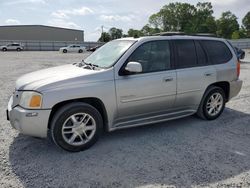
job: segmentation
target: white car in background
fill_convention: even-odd
[[[2,46],[0,46],[0,50],[5,51],[21,51],[25,48],[19,43],[12,43]]]
[[[68,45],[70,46],[60,48],[59,51],[64,53],[71,52],[75,52],[82,53],[86,51],[86,47],[79,45],[74,45],[76,44],[72,45]]]

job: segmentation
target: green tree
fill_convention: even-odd
[[[143,36],[143,33],[139,30],[129,29],[128,32],[128,37],[132,37],[137,38]]]
[[[145,36],[153,35],[154,34],[162,32],[161,31],[161,29],[160,29],[156,27],[157,28],[150,27],[150,25],[148,24],[144,26],[141,30],[142,34]]]
[[[246,32],[246,37],[248,37],[249,39],[250,35],[250,10],[245,16],[242,21],[243,27]]]
[[[196,7],[187,3],[170,3],[170,4],[163,6],[163,8],[157,13],[150,16],[149,21],[150,26],[161,29],[164,31],[183,31],[189,33],[193,32],[192,31],[192,26],[194,18],[196,13]]]
[[[193,32],[196,33],[211,33],[215,34],[216,32],[216,22],[214,17],[213,16],[213,8],[211,3],[209,2],[203,2],[205,3],[198,2],[196,6],[196,12],[193,23]]]
[[[104,31],[98,41],[101,42],[109,42],[111,39],[111,37],[109,33],[105,32]]]
[[[114,27],[110,29],[109,32],[110,36],[112,40],[120,38],[122,38],[123,34],[123,33],[122,29],[119,29]]]
[[[218,27],[217,34],[222,37],[230,39],[232,36],[233,32],[238,31],[239,31],[239,25],[237,21],[237,17],[232,13],[229,11],[225,12],[223,12],[221,18],[217,20],[217,29]]]
[[[240,34],[239,31],[234,31],[232,34],[231,38],[234,39],[239,39],[240,38]]]

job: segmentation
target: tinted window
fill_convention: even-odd
[[[208,62],[206,54],[204,50],[199,41],[195,41],[196,51],[197,57],[197,61],[198,65],[208,65]]]
[[[203,40],[205,41],[201,41],[204,46],[205,47],[209,57],[214,64],[226,63],[227,62],[232,58],[232,54],[228,47],[225,44],[225,43],[218,41],[207,41]]]
[[[170,49],[169,42],[167,41],[152,41],[154,42],[150,42],[143,44],[135,50],[128,60],[128,62],[134,61],[137,62],[141,63],[142,67],[142,71],[143,73],[161,71],[165,70],[170,69]]]
[[[176,40],[175,42],[177,58],[177,68],[185,68],[190,67],[197,66],[196,58],[196,54],[195,47],[193,40]]]

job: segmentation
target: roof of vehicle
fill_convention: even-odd
[[[162,40],[166,39],[170,40],[177,39],[189,39],[206,40],[210,40],[225,41],[225,39],[221,38],[207,36],[197,35],[199,36],[195,35],[178,35],[164,36],[160,36],[156,35],[158,36],[146,36],[138,38],[129,37],[120,39],[117,40],[133,40],[137,41],[152,40]]]

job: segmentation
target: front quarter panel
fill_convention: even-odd
[[[107,72],[107,77],[111,78],[98,81],[90,82],[81,82],[81,81],[67,85],[63,86],[63,85],[48,89],[49,90],[42,91],[43,95],[43,109],[50,109],[57,104],[66,101],[81,99],[86,98],[96,98],[102,101],[105,107],[107,113],[108,119],[108,124],[111,125],[116,114],[116,99],[114,82],[113,75],[113,70],[111,70]]]

